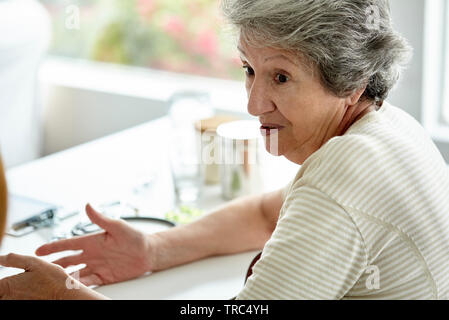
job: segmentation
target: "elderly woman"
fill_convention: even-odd
[[[161,270],[213,255],[223,255],[261,248],[262,253],[237,299],[449,299],[449,171],[442,157],[424,129],[409,115],[385,101],[410,55],[410,50],[404,39],[392,29],[388,2],[384,0],[224,0],[222,6],[225,15],[239,31],[238,48],[245,71],[249,113],[259,119],[267,150],[301,165],[299,172],[285,189],[262,195],[238,199],[193,223],[155,234],[146,235],[130,228],[126,223],[104,217],[88,206],[87,211],[92,220],[104,229],[102,233],[50,243],[39,248],[36,253],[42,255],[69,249],[82,249],[83,253],[54,261],[61,266],[87,264],[80,274],[80,281],[86,285],[101,285],[130,279],[149,271]],[[19,288],[27,284],[19,280],[14,284]]]

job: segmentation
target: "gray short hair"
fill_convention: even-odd
[[[224,17],[237,28],[244,40],[253,45],[266,46],[284,49],[298,53],[319,69],[322,84],[338,97],[343,97],[367,85],[363,97],[377,101],[384,100],[399,78],[401,72],[411,58],[412,49],[401,35],[393,30],[388,0],[222,0],[221,7]]]

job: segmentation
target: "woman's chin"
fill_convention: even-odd
[[[265,139],[265,136],[264,138],[264,142],[265,148],[267,152],[274,156],[282,156],[283,154],[279,145],[277,144],[270,144],[270,143],[269,139]]]

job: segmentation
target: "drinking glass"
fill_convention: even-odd
[[[170,108],[169,116],[171,120],[171,137],[169,151],[170,164],[172,173],[177,205],[196,203],[200,196],[203,183],[204,168],[201,164],[200,151],[199,134],[195,129],[195,122],[213,116],[213,110],[210,103],[210,97],[206,92],[193,91],[176,92],[169,100]]]

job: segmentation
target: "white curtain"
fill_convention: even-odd
[[[6,166],[9,167],[39,158],[41,150],[41,122],[42,110],[38,94],[37,73],[39,64],[49,44],[51,29],[49,17],[43,6],[34,0],[0,0],[0,151]]]

